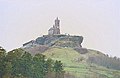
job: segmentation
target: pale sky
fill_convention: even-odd
[[[61,32],[63,33],[67,33],[73,35],[79,35],[84,37],[84,42],[81,44],[86,48],[98,50],[104,53],[112,56],[116,56],[120,57],[120,0],[0,0],[0,45],[6,49],[11,50],[15,48],[21,47],[23,43],[27,42],[30,40],[35,39],[38,37],[44,35],[42,34],[47,34],[47,31],[54,23],[55,18],[58,17],[61,21]]]

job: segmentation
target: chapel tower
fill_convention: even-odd
[[[60,24],[59,26],[60,23],[60,19],[59,21],[58,16],[55,21],[55,26],[58,28],[60,28]]]
[[[55,25],[54,23],[53,27],[51,27],[48,31],[48,35],[56,35],[60,34],[60,19],[59,21],[58,16],[55,20]]]

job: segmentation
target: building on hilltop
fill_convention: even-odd
[[[59,21],[58,16],[55,20],[55,25],[54,23],[53,27],[51,27],[48,31],[48,35],[56,35],[60,34],[60,19]]]
[[[48,30],[48,35],[44,35],[40,37],[37,38],[37,39],[29,41],[29,42],[23,44],[23,48],[32,50],[32,48],[37,47],[38,48],[42,46],[43,46],[42,49],[44,46],[49,47],[53,47],[51,46],[56,47],[66,47],[77,48],[82,47],[81,43],[83,42],[83,37],[81,36],[72,36],[68,34],[69,35],[65,34],[61,34],[60,31],[60,20],[57,18],[56,17],[54,25]],[[37,51],[39,51],[38,49]]]

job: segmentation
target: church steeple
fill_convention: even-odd
[[[53,27],[51,27],[48,31],[48,35],[56,35],[60,34],[60,19],[59,21],[58,16],[55,20],[55,25],[54,23]]]
[[[58,16],[55,20],[55,27],[58,28],[60,27],[60,19],[59,21]]]

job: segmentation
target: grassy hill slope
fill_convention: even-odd
[[[47,58],[51,58],[55,60],[61,60],[64,66],[64,68],[66,72],[67,73],[71,73],[69,74],[73,75],[78,78],[120,78],[120,71],[116,70],[109,69],[101,66],[99,66],[95,64],[93,64],[87,63],[87,59],[91,56],[106,56],[100,52],[93,50],[88,50],[88,53],[82,54],[81,54],[73,49],[71,48],[67,48],[55,47],[51,47],[51,48],[44,52],[43,54],[47,56]]]

